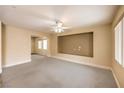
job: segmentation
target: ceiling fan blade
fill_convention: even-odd
[[[64,29],[70,29],[70,27],[61,27]]]

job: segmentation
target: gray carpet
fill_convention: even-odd
[[[112,88],[117,87],[113,76],[111,71],[97,68],[86,66],[61,60],[53,58],[46,57],[35,55],[32,56],[32,61],[29,63],[27,63],[20,65],[3,69],[2,80],[2,87],[6,87],[11,88],[11,87],[16,88],[16,87],[21,88],[101,88]]]

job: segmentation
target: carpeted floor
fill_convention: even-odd
[[[32,56],[32,61],[29,63],[27,63],[20,65],[3,69],[2,78],[2,87],[7,87],[12,88],[10,87],[16,88],[16,87],[20,88],[24,87],[22,88],[100,88],[98,87],[105,88],[110,88],[117,87],[113,76],[111,71],[97,68],[87,66],[69,62],[66,61],[53,58],[46,57],[35,55]]]

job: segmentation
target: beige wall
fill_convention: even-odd
[[[57,37],[56,35],[52,35],[51,41],[52,45],[51,50],[52,56],[65,59],[68,60],[74,61],[78,63],[83,63],[97,65],[108,67],[112,66],[111,65],[112,59],[112,48],[111,50],[112,45],[111,32],[111,25],[104,25],[100,26],[95,26],[84,28],[82,28],[74,29],[70,31],[66,31],[63,33],[57,35],[59,36],[73,34],[81,33],[86,32],[94,32],[94,36],[93,41],[94,42],[93,47],[94,55],[93,53],[94,57],[93,58],[91,57],[78,56],[74,55],[63,54],[59,54],[57,51]]]
[[[74,55],[84,56],[89,57],[93,57],[93,33],[91,32],[87,33],[83,33],[71,35],[59,36],[58,39],[58,52],[61,53],[69,54]]]
[[[25,62],[27,62],[31,60],[31,36],[45,37],[49,37],[49,35],[47,34],[35,31],[31,31],[24,29],[16,27],[5,25],[3,29],[3,54],[3,66],[9,66],[22,63]],[[50,51],[49,50],[48,55],[50,55]]]
[[[31,53],[36,53],[35,50],[35,37],[31,37]]]
[[[112,35],[113,39],[113,45],[112,43],[113,47],[113,52],[112,50],[113,54],[112,52],[113,56],[112,57],[113,61],[112,64],[112,68],[119,82],[120,86],[120,87],[124,87],[124,67],[123,67],[115,61],[114,56],[115,52],[114,54],[114,28],[121,18],[123,17],[124,13],[124,6],[121,6],[118,11],[114,19],[112,26],[112,33],[113,37]]]
[[[1,20],[0,23],[0,74],[2,71],[2,44],[1,46],[2,40],[2,35],[1,24]]]

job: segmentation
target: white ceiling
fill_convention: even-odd
[[[55,24],[55,20],[59,20],[63,22],[65,27],[66,26],[72,28],[78,27],[82,27],[94,25],[108,24],[112,22],[114,16],[118,7],[119,6],[105,5],[104,6],[98,5],[91,5],[71,6],[73,5],[65,6],[48,6],[44,5],[38,6],[30,6],[26,5],[28,6],[0,6],[0,20],[5,24],[11,25],[28,29],[34,30],[47,32],[51,32],[51,28],[50,27]]]

